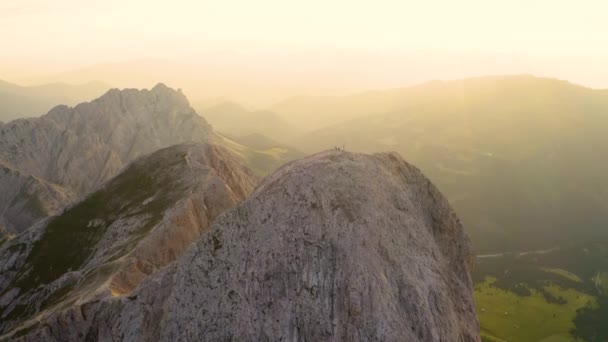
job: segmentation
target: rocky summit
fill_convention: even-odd
[[[190,107],[185,95],[160,84],[149,90],[128,89],[124,90],[113,89],[95,101],[80,104],[75,107],[57,106],[42,118],[16,120],[2,127],[0,145],[2,159],[19,169],[59,184],[63,184],[81,193],[90,191],[118,173],[126,164],[139,156],[153,152],[161,148],[185,142],[197,141],[202,142],[208,140],[212,128]]]
[[[87,306],[101,299],[127,296],[145,279],[180,256],[187,247],[204,233],[215,218],[245,198],[258,182],[258,177],[241,165],[223,147],[212,144],[183,144],[163,149],[135,161],[116,177],[80,202],[66,209],[59,215],[41,221],[26,231],[0,246],[0,336],[16,338],[15,332],[38,326],[38,322],[42,322]]]
[[[251,341],[480,341],[472,294],[470,272],[473,259],[470,242],[449,203],[419,170],[392,153],[368,155],[336,151],[327,151],[286,165],[265,179],[245,201],[217,218],[208,232],[204,234],[176,261],[149,277],[128,294],[98,296],[93,300],[77,300],[21,325],[19,330],[12,330],[11,339],[27,341],[116,340],[141,341],[211,341],[226,340]],[[1,300],[4,307],[3,322],[7,322],[7,303],[24,291],[12,295],[5,284]],[[15,307],[10,311],[27,312],[29,307]],[[101,223],[90,220],[92,231]],[[99,260],[95,255],[88,260]]]

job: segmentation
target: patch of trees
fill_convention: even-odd
[[[587,306],[578,310],[577,315],[574,320],[575,327],[571,332],[574,337],[587,341],[594,342],[600,342],[608,341],[608,326],[607,322],[608,314],[608,297],[604,296],[598,297],[598,307],[594,308]]]

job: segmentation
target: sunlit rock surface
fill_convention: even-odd
[[[22,340],[75,340],[88,338],[94,340],[162,341],[229,340],[252,341],[480,341],[472,294],[470,271],[473,258],[469,241],[458,219],[446,200],[422,174],[395,154],[362,155],[338,151],[328,151],[286,165],[265,180],[247,200],[218,218],[212,226],[178,261],[145,281],[129,296],[109,297],[56,313],[42,322],[19,332]]]

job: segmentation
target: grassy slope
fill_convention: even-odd
[[[61,215],[51,218],[41,238],[34,243],[23,265],[10,285],[4,287],[5,292],[15,287],[20,289],[19,297],[27,298],[29,293],[43,296],[38,308],[19,304],[11,309],[10,306],[0,306],[0,312],[6,321],[18,320],[45,309],[57,303],[75,288],[84,289],[93,287],[107,280],[107,275],[118,266],[116,260],[130,251],[133,246],[152,228],[161,220],[167,208],[173,204],[184,190],[183,185],[176,181],[179,177],[178,170],[181,164],[185,164],[185,154],[174,154],[161,166],[158,162],[150,163],[147,158],[133,163],[122,173],[112,180],[103,188],[72,207],[65,210]],[[106,263],[86,273],[76,283],[71,281],[64,284],[62,288],[50,293],[40,291],[41,286],[50,284],[68,272],[78,270],[87,263],[96,251],[97,244],[114,222],[133,217],[140,218],[139,227],[124,242],[121,249],[116,251]]]
[[[248,136],[234,139],[220,136],[222,145],[237,157],[244,165],[248,167],[260,176],[264,176],[272,172],[285,163],[303,157],[304,154],[292,148],[273,141],[260,135],[254,134]]]
[[[521,297],[512,292],[503,290],[493,286],[496,279],[488,277],[486,281],[475,286],[475,297],[481,328],[484,334],[508,341],[534,342],[539,341],[556,341],[560,340],[567,341],[577,341],[569,332],[575,327],[573,321],[577,313],[577,310],[586,306],[590,303],[595,304],[595,297],[570,289],[563,289],[555,285],[544,287],[547,291],[566,300],[566,304],[549,303],[539,292],[532,290],[532,295]]]
[[[475,284],[475,298],[483,336],[486,341],[515,341],[608,341],[608,328],[606,321],[608,310],[608,297],[603,290],[604,280],[608,279],[608,242],[597,242],[583,244],[577,244],[547,253],[535,255],[531,254],[518,257],[510,256],[482,259],[478,259],[477,269],[474,273]]]

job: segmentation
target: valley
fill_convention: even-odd
[[[608,312],[608,298],[604,290],[604,275],[608,269],[608,241],[580,244],[574,244],[561,248],[534,254],[505,255],[488,258],[478,258],[478,264],[474,273],[476,306],[481,328],[482,338],[487,341],[603,341],[608,339],[608,331],[604,329],[603,319]]]

